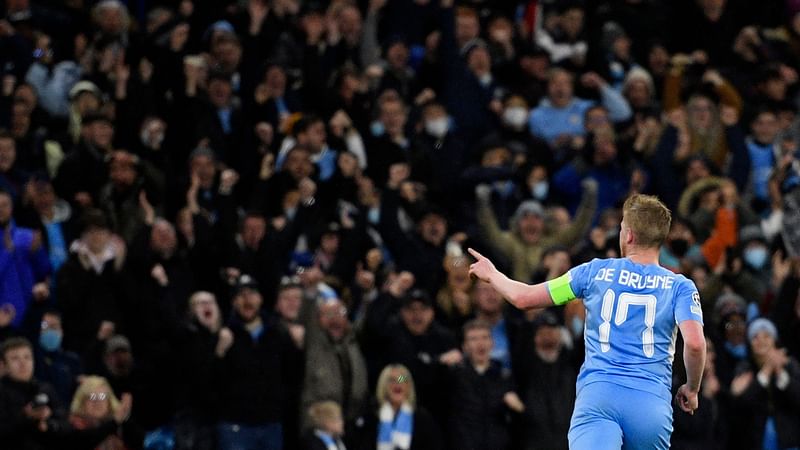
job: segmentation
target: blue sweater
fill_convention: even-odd
[[[13,243],[13,249],[9,250],[5,244],[4,229],[0,238],[0,304],[10,304],[14,306],[16,314],[12,323],[12,327],[19,327],[32,296],[32,288],[35,283],[43,280],[48,273],[50,268],[48,256],[44,246],[33,252],[31,250],[34,232],[25,228],[17,228],[12,221],[8,226],[11,227],[11,239]]]

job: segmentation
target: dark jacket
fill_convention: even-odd
[[[513,390],[513,385],[510,371],[504,370],[498,362],[492,361],[487,371],[480,375],[468,362],[453,369],[450,380],[450,408],[448,433],[452,449],[475,450],[501,450],[510,448],[510,414],[503,400],[505,394]]]
[[[283,418],[283,397],[287,389],[285,384],[300,381],[292,378],[292,371],[297,368],[301,359],[287,332],[273,320],[264,319],[262,334],[255,339],[240,321],[235,320],[229,325],[234,337],[234,342],[223,358],[216,360],[216,385],[223,400],[218,408],[219,420],[250,425],[258,425],[281,422]]]

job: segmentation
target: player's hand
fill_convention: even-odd
[[[477,278],[482,281],[490,282],[490,278],[497,270],[493,263],[490,260],[471,248],[468,248],[468,252],[478,261],[470,265],[469,276]]]
[[[690,390],[686,383],[679,388],[675,398],[678,405],[682,410],[688,413],[693,415],[698,406],[698,392]]]

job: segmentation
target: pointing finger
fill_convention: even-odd
[[[478,260],[479,260],[485,257],[482,255],[473,249],[472,248],[468,248],[468,252],[475,258]]]

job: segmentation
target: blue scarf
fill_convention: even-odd
[[[329,434],[323,431],[319,430],[315,430],[314,433],[325,445],[327,450],[346,450],[343,443],[339,439],[335,439]]]
[[[380,423],[378,433],[377,450],[393,450],[397,449],[406,450],[410,448],[413,430],[413,410],[408,403],[403,403],[395,418],[394,410],[387,401],[381,406],[379,414]]]

